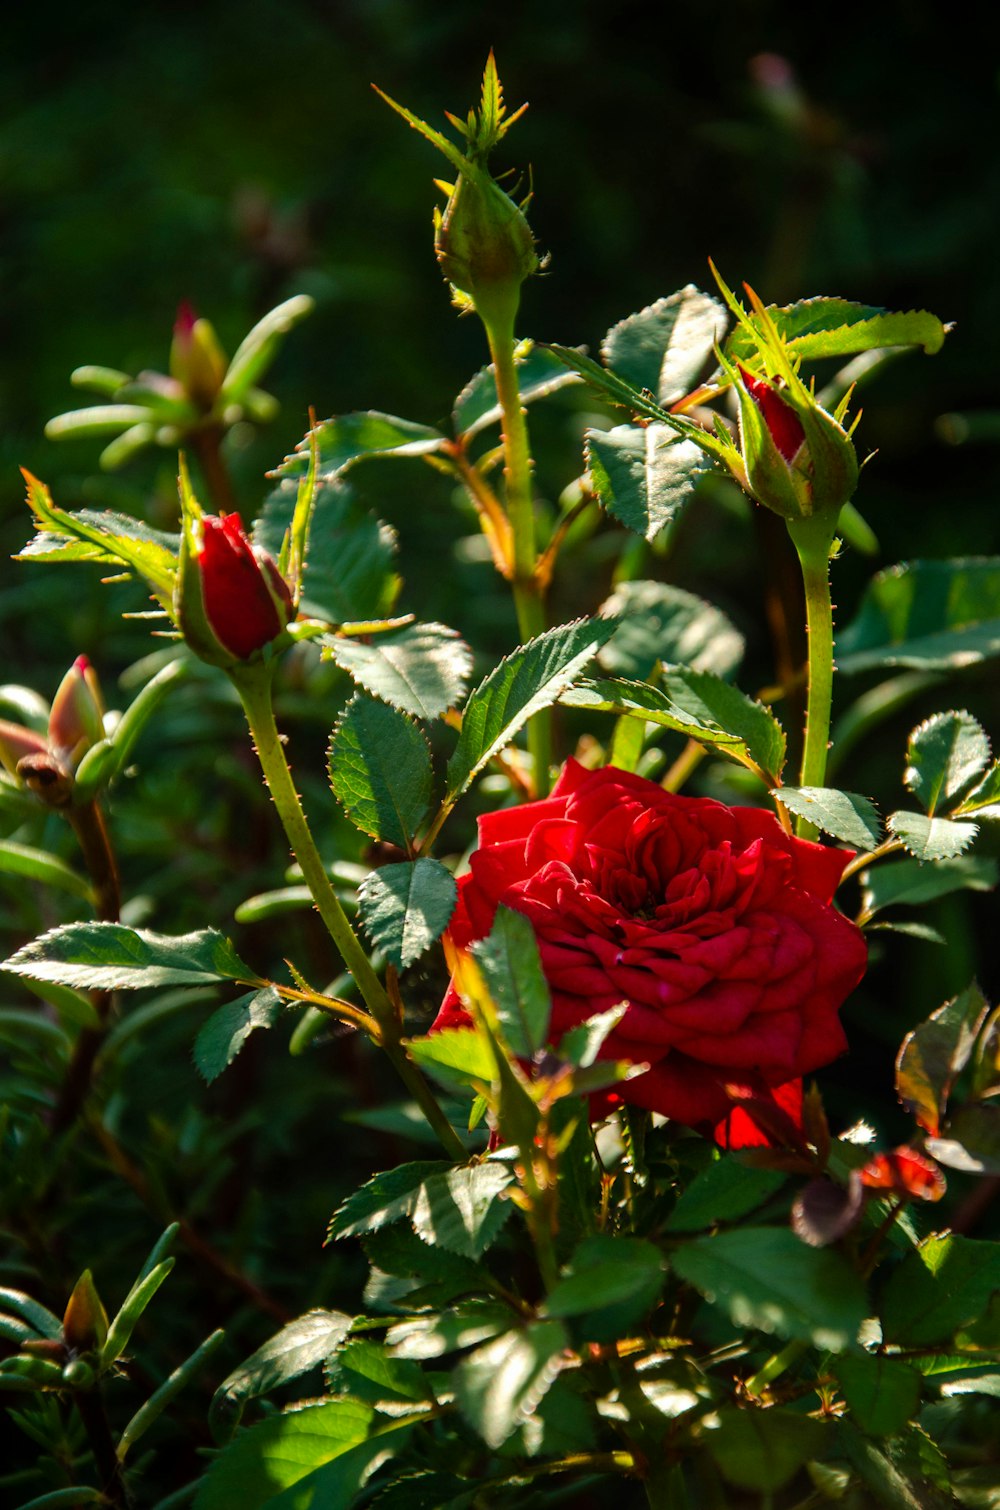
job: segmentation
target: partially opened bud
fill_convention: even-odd
[[[199,318],[191,305],[184,301],[179,307],[174,329],[170,357],[170,373],[180,383],[188,396],[199,408],[207,412],[212,408],[221,389],[228,365],[212,324],[204,318]]]
[[[236,514],[201,517],[196,528],[201,540],[193,561],[185,560],[179,579],[178,621],[186,639],[203,659],[222,665],[250,658],[280,635],[295,613],[291,593],[271,555],[251,544]]]
[[[85,655],[80,655],[63,679],[53,700],[48,725],[50,750],[57,753],[64,765],[74,769],[87,751],[105,736],[101,694],[96,673]]]
[[[745,367],[737,367],[735,384],[740,406],[740,445],[746,488],[757,501],[788,519],[805,518],[829,511],[839,511],[852,497],[858,477],[858,464],[854,444],[835,416],[822,409],[810,392],[797,382],[795,390],[753,376]]]

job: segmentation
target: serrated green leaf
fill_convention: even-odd
[[[345,482],[319,486],[311,520],[303,577],[301,611],[333,623],[376,620],[390,613],[402,583],[393,568],[398,544],[394,530],[375,517],[354,495]],[[292,487],[279,487],[270,495],[254,528],[254,542],[277,559],[294,514],[296,494]]]
[[[780,1407],[761,1409],[740,1409],[726,1405],[713,1417],[713,1428],[705,1433],[704,1442],[724,1477],[739,1488],[769,1493],[784,1486],[810,1458],[824,1456],[832,1431],[831,1425]]]
[[[477,1259],[492,1243],[513,1211],[512,1203],[501,1198],[514,1179],[511,1173],[503,1164],[487,1163],[473,1166],[461,1166],[429,1177],[421,1186],[409,1216],[417,1235],[430,1246],[441,1246],[463,1257]]]
[[[779,776],[784,765],[786,741],[784,732],[771,710],[711,673],[695,671],[684,668],[671,668],[663,677],[663,689],[676,704],[703,723],[713,724],[741,740],[756,766],[763,772]]]
[[[92,894],[89,882],[59,858],[43,850],[24,845],[11,840],[0,841],[0,872],[21,877],[63,890],[89,901]]]
[[[900,905],[921,906],[959,890],[989,891],[996,885],[1000,874],[996,861],[988,858],[964,856],[927,865],[914,859],[903,859],[876,865],[862,875],[864,908],[867,913],[874,914],[890,906]]]
[[[974,840],[978,832],[978,823],[930,817],[924,814],[899,811],[888,815],[887,830],[900,841],[911,855],[920,861],[937,861],[955,858],[964,852]]]
[[[523,341],[514,348],[520,400],[524,406],[569,384],[579,382],[579,375],[569,370],[552,352],[529,341]],[[490,425],[501,422],[502,412],[497,397],[493,365],[480,370],[456,399],[453,414],[455,433],[468,440]]]
[[[938,1009],[904,1038],[896,1063],[896,1091],[901,1101],[915,1116],[922,1127],[935,1135],[954,1081],[967,1063],[989,1010],[980,988],[975,983]]]
[[[91,989],[140,989],[163,985],[192,985],[202,982],[254,979],[254,974],[238,957],[228,939],[214,928],[173,937],[109,922],[70,924],[44,934],[19,950],[1,968],[17,975]]]
[[[603,508],[628,529],[650,541],[676,520],[693,495],[703,475],[712,466],[701,447],[666,426],[651,424],[643,426],[618,426],[608,431],[588,430],[585,435],[585,458],[594,491]]]
[[[364,411],[335,416],[318,424],[315,431],[319,452],[319,475],[322,480],[331,481],[360,461],[383,457],[417,457],[432,454],[447,445],[447,437],[435,429],[376,411]],[[309,436],[281,464],[272,475],[282,478],[294,478],[305,474],[309,464]]]
[[[270,1029],[279,1020],[283,1008],[280,995],[275,988],[269,986],[245,995],[216,1009],[200,1029],[195,1040],[193,1054],[196,1067],[207,1083],[214,1081],[233,1061],[252,1032],[259,1028]]]
[[[411,1058],[448,1089],[466,1094],[478,1084],[490,1085],[496,1068],[492,1048],[477,1029],[470,1027],[439,1030],[424,1037],[404,1040],[404,1045]]]
[[[522,1330],[510,1331],[486,1343],[458,1365],[453,1375],[457,1404],[467,1422],[491,1448],[498,1449],[522,1422],[534,1412],[558,1373],[562,1354],[569,1341],[561,1321],[550,1320],[531,1324]]]
[[[430,1246],[421,1239],[409,1225],[387,1225],[365,1236],[364,1247],[373,1268],[382,1271],[383,1278],[390,1276],[399,1283],[396,1300],[389,1308],[397,1311],[432,1306],[439,1310],[460,1296],[488,1294],[491,1280],[482,1265],[439,1246]],[[372,1304],[366,1292],[366,1304]]]
[[[405,714],[381,702],[357,695],[344,711],[333,733],[329,753],[329,773],[333,791],[356,826],[373,837],[409,850],[416,831],[429,806],[432,788],[431,754],[423,733]]]
[[[708,1165],[683,1190],[665,1225],[667,1231],[689,1232],[736,1220],[759,1207],[781,1188],[788,1178],[786,1172],[745,1165],[737,1156],[729,1154]]]
[[[357,1337],[348,1341],[330,1360],[327,1371],[328,1387],[332,1393],[343,1393],[377,1406],[384,1403],[423,1402],[433,1398],[430,1386],[417,1362],[389,1352],[382,1344]]]
[[[880,842],[881,824],[877,811],[871,800],[861,795],[828,788],[804,787],[782,787],[773,789],[771,796],[781,803],[793,815],[805,817],[816,828],[864,852],[874,849]]]
[[[424,1360],[441,1357],[451,1352],[472,1347],[510,1329],[515,1319],[510,1307],[497,1300],[477,1298],[464,1302],[451,1311],[408,1319],[390,1328],[386,1335],[386,1343],[398,1358]]]
[[[767,313],[791,354],[808,360],[852,355],[859,352],[897,346],[919,346],[928,354],[935,354],[943,344],[947,328],[929,311],[892,312],[838,298],[813,297],[785,307],[767,306]],[[726,353],[735,360],[744,361],[756,354],[757,347],[748,330],[742,325],[737,325],[726,342]]]
[[[365,1441],[374,1418],[374,1408],[359,1401],[343,1398],[304,1406],[267,1419],[239,1434],[212,1464],[194,1500],[196,1510],[232,1510],[235,1504],[243,1510],[263,1510],[264,1505],[278,1506],[281,1492]]]
[[[987,768],[991,755],[989,740],[980,723],[966,712],[949,711],[937,714],[925,720],[913,730],[908,741],[904,782],[931,817],[940,806],[948,810],[968,791]]]
[[[581,620],[549,630],[514,651],[497,666],[472,693],[464,709],[460,739],[448,765],[448,792],[451,800],[460,795],[487,761],[509,743],[533,714],[555,702],[593,656],[609,640],[617,626],[616,621],[602,618]]]
[[[838,1443],[851,1464],[878,1504],[889,1510],[950,1510],[954,1500],[947,1485],[948,1469],[940,1450],[917,1427],[911,1426],[907,1433],[876,1444],[863,1436],[851,1422],[841,1420],[837,1427]],[[943,1468],[946,1482],[944,1489],[937,1481]]]
[[[424,719],[433,719],[459,703],[464,693],[473,662],[471,651],[455,631],[442,624],[428,623],[411,625],[395,631],[374,636],[368,642],[346,636],[325,636],[322,641],[324,658],[332,659],[368,692],[399,709]]]
[[[588,1339],[599,1340],[593,1330],[594,1313],[613,1307],[616,1325],[623,1330],[637,1325],[656,1302],[662,1290],[666,1268],[665,1256],[650,1242],[634,1237],[598,1234],[587,1238],[575,1249],[563,1276],[549,1293],[544,1309],[547,1315],[560,1318],[582,1318],[583,1334]]]
[[[284,1326],[224,1379],[212,1398],[207,1420],[216,1442],[228,1442],[236,1429],[248,1400],[254,1400],[316,1368],[328,1359],[350,1330],[350,1317],[342,1311],[309,1311]]]
[[[945,1136],[927,1138],[926,1147],[931,1156],[948,1167],[970,1173],[995,1175],[1000,1174],[1000,1105],[991,1101],[963,1106],[948,1121]]]
[[[124,565],[144,578],[167,611],[171,609],[179,548],[179,537],[152,529],[142,521],[110,511],[66,511],[54,505],[47,487],[30,477],[28,499],[39,533],[15,559],[29,558],[38,561],[86,560]]]
[[[424,953],[445,931],[454,910],[457,894],[454,877],[439,861],[423,857],[418,860],[385,866],[370,873],[358,890],[359,905],[364,926],[376,946],[396,968],[406,968]]]
[[[672,414],[613,372],[607,371],[591,359],[580,352],[551,342],[547,348],[571,369],[575,371],[611,405],[629,410],[634,416],[666,425],[689,440],[695,441],[707,453],[721,459],[729,455],[733,449],[732,443],[680,416]]]
[[[878,1437],[895,1435],[916,1415],[921,1395],[922,1381],[919,1373],[903,1362],[885,1357],[856,1353],[841,1355],[832,1360],[831,1367],[858,1426],[869,1435]]]
[[[377,1175],[345,1200],[332,1217],[327,1234],[327,1241],[372,1232],[411,1213],[419,1191],[425,1180],[451,1167],[442,1161],[415,1161]]]
[[[651,305],[619,322],[609,330],[602,344],[601,355],[605,364],[639,390],[648,389],[660,403],[668,404],[686,393],[700,377],[726,327],[727,315],[723,305],[690,284],[675,294],[658,299]]]
[[[901,564],[876,575],[867,588],[857,615],[837,637],[836,656],[838,671],[848,675],[889,666],[906,666],[924,670],[959,670],[1000,655],[1000,557],[918,561]]]
[[[481,968],[487,987],[495,1005],[501,1029],[508,1048],[518,1058],[531,1059],[547,1040],[551,1007],[548,985],[541,964],[534,929],[526,917],[501,904],[497,909],[489,936],[473,945],[472,951]]]
[[[950,1234],[934,1234],[923,1241],[918,1250],[910,1253],[892,1275],[884,1291],[881,1309],[883,1335],[887,1341],[912,1348],[946,1341],[960,1328],[980,1315],[986,1308],[992,1295],[1000,1289],[1000,1243],[979,1239],[972,1239]]]
[[[787,1229],[745,1227],[687,1242],[670,1256],[673,1269],[728,1314],[737,1327],[752,1327],[786,1337],[811,1341],[818,1348],[839,1352],[852,1345],[868,1310],[864,1287],[854,1271],[839,1254],[830,1249],[809,1247]]]
[[[566,705],[639,718],[684,734],[751,768],[774,786],[784,763],[785,737],[780,725],[766,708],[714,676],[671,667],[661,688],[617,678],[581,681],[565,692],[560,699]]]
[[[623,1002],[604,1012],[595,1014],[582,1023],[564,1033],[559,1042],[558,1053],[562,1059],[580,1069],[588,1069],[594,1065],[601,1048],[609,1035],[622,1019],[629,1007],[629,1003]]]
[[[1000,815],[1000,761],[994,763],[977,786],[963,798],[957,810],[961,814],[974,814],[981,813],[982,818],[993,818]]]
[[[745,640],[719,608],[693,594],[665,583],[639,580],[621,583],[600,608],[601,615],[618,618],[621,624],[609,642],[599,651],[597,661],[604,671],[636,681],[647,681],[656,665],[678,665],[727,677],[737,670],[744,653]]]

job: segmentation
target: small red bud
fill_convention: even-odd
[[[747,390],[760,410],[777,449],[786,462],[791,462],[805,441],[805,432],[797,414],[780,396],[779,390],[763,380],[756,378],[740,365],[740,374]]]
[[[211,629],[225,650],[238,659],[246,659],[278,636],[294,614],[291,593],[273,560],[266,552],[254,548],[244,532],[238,514],[203,517],[202,522],[202,549],[197,559],[205,614]]]
[[[96,674],[86,656],[80,655],[65,675],[53,699],[48,725],[49,748],[56,753],[73,769],[92,746],[105,736],[100,689]]]

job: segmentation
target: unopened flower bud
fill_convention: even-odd
[[[435,250],[445,278],[462,294],[468,296],[482,317],[509,313],[511,318],[518,305],[521,286],[540,266],[533,236],[523,210],[503,191],[485,168],[472,165],[469,173],[460,173],[451,191],[445,210],[435,216]]]
[[[49,749],[58,755],[63,764],[74,770],[87,751],[105,736],[102,703],[97,675],[86,656],[80,655],[63,679],[53,700],[48,725]]]
[[[832,511],[838,512],[853,494],[858,474],[857,456],[850,436],[835,417],[823,409],[799,382],[796,392],[756,377],[740,365],[735,384],[740,404],[740,436],[743,476],[739,479],[757,501],[790,520]]]
[[[79,1352],[101,1347],[106,1339],[108,1331],[108,1317],[96,1289],[90,1270],[85,1270],[78,1281],[69,1300],[63,1319],[63,1337],[67,1346]]]
[[[182,386],[188,397],[203,411],[211,410],[217,398],[227,371],[228,364],[212,325],[208,320],[198,317],[190,304],[183,302],[179,307],[174,329],[170,357],[170,373]]]
[[[280,635],[295,613],[291,592],[272,557],[249,541],[236,514],[202,517],[199,522],[201,542],[193,563],[186,562],[179,578],[178,622],[187,640],[201,657],[217,665],[248,659]]]

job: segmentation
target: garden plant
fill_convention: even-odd
[[[9,666],[0,696],[0,875],[11,910],[0,1031],[3,1047],[0,1497],[6,1505],[266,1510],[459,1510],[481,1506],[920,1507],[1000,1506],[1000,1239],[991,1202],[1000,1182],[1000,1014],[974,981],[900,1033],[879,1004],[900,958],[948,948],[935,908],[995,887],[1000,766],[957,681],[996,653],[1000,560],[911,560],[878,573],[833,615],[841,558],[871,553],[861,393],[890,361],[927,362],[949,336],[939,316],[813,296],[778,306],[716,266],[611,327],[598,350],[528,337],[519,318],[523,285],[546,268],[531,228],[531,178],[493,174],[512,125],[491,55],[476,108],[440,131],[384,95],[444,175],[433,245],[455,307],[483,330],[483,367],[461,388],[446,426],[367,409],[317,421],[274,471],[265,506],[251,519],[229,469],[233,445],[277,411],[260,381],[312,306],[304,294],[277,305],[227,357],[208,318],[182,304],[165,373],[82,367],[72,379],[96,400],[50,421],[52,442],[104,437],[106,471],[158,446],[177,473],[178,516],[156,521],[66,498],[55,443],[47,481],[25,474],[34,532],[13,570],[97,575],[134,656],[113,695],[91,645],[70,644],[58,687]],[[448,559],[408,552],[372,507],[374,480],[404,492],[428,470],[453,509]],[[535,465],[536,427],[565,467],[557,478]]]

